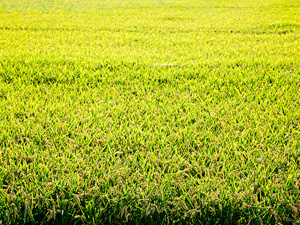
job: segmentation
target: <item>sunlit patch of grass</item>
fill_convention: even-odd
[[[4,224],[98,224],[102,223],[159,224],[183,223],[205,224],[228,223],[247,224],[298,223],[300,218],[299,184],[300,150],[300,88],[299,55],[300,49],[299,2],[263,1],[252,0],[247,2],[225,1],[93,1],[4,1],[0,3],[0,209],[0,221]]]

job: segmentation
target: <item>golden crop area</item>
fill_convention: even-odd
[[[0,0],[0,224],[300,224],[300,5],[299,0],[131,0],[116,1],[102,0]]]

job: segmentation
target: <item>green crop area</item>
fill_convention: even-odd
[[[0,0],[0,224],[300,224],[300,0],[294,0],[99,0]]]

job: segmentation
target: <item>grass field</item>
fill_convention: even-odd
[[[153,0],[117,1],[101,0],[46,0],[0,0],[0,224],[163,224],[300,224],[300,0],[234,0],[230,1],[220,0]]]

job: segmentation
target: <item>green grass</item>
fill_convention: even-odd
[[[131,224],[300,224],[300,216],[300,2],[283,0],[216,1],[149,1],[74,1],[41,1],[1,0],[0,5],[0,224],[121,224],[126,222]]]

